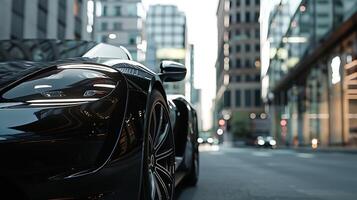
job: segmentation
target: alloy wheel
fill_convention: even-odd
[[[164,106],[161,102],[157,102],[153,107],[150,115],[147,151],[147,158],[146,158],[148,174],[148,185],[149,199],[155,200],[170,199],[172,198],[174,189],[174,176],[175,166],[174,162],[175,158],[174,151],[174,145],[171,127],[169,120],[168,114]]]

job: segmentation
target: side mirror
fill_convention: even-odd
[[[162,81],[165,82],[175,82],[183,80],[185,78],[187,70],[186,69],[184,65],[180,63],[171,61],[165,61],[165,60],[161,62],[160,67],[161,72],[159,75]]]

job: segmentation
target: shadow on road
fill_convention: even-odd
[[[184,184],[180,184],[176,187],[175,192],[175,196],[174,200],[179,200],[182,192],[187,189],[194,189],[197,187],[189,187],[182,185]],[[191,198],[193,197],[189,198],[189,199],[193,199]]]
[[[192,200],[194,197],[195,190],[197,190],[197,186],[193,186],[189,187],[190,186],[185,186],[184,184],[180,184],[176,187],[175,191],[175,195],[174,200]],[[185,195],[184,199],[183,199],[181,194],[183,194],[181,193],[187,190],[189,190],[192,192],[186,193],[189,195]]]

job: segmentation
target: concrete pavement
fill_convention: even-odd
[[[258,200],[269,199],[280,200],[293,199],[291,200],[302,199],[306,200],[315,199],[339,199],[349,199],[353,200],[357,199],[357,157],[353,154],[331,153],[325,154],[310,152],[297,152],[293,150],[280,149],[276,150],[249,148],[221,148],[215,147],[213,148],[209,147],[201,148],[200,180],[197,186],[189,188],[179,187],[177,194],[177,198],[181,200],[238,200],[236,199]]]

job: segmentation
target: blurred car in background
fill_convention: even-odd
[[[255,141],[255,146],[262,147],[271,148],[275,148],[277,144],[275,139],[271,136],[258,136]]]
[[[211,133],[209,132],[200,132],[198,139],[197,137],[197,142],[200,144],[208,144],[212,145],[213,144],[218,144],[219,142],[219,140],[217,138],[213,137]]]

